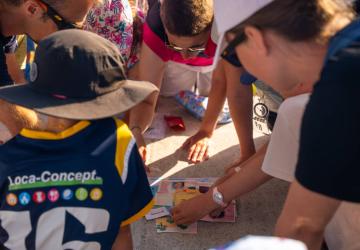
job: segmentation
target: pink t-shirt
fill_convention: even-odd
[[[188,59],[184,59],[179,52],[174,51],[166,47],[165,42],[167,38],[163,24],[160,17],[160,4],[161,3],[157,2],[150,7],[143,30],[143,40],[147,46],[165,62],[172,61],[184,64],[191,66],[208,66],[212,65],[216,50],[216,44],[210,35],[205,51],[194,58]]]

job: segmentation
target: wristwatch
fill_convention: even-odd
[[[213,190],[213,195],[212,193],[213,201],[222,207],[227,207],[227,205],[224,201],[222,193],[219,192],[216,186]]]

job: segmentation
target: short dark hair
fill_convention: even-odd
[[[163,0],[161,7],[161,16],[165,27],[171,34],[179,36],[185,36],[189,37],[198,35],[203,32],[209,29],[211,26],[213,18],[213,0]]]

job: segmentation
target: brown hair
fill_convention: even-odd
[[[351,4],[345,1],[335,0],[275,0],[257,12],[249,18],[231,30],[229,32],[239,34],[237,33],[243,32],[244,26],[254,26],[261,30],[270,30],[293,42],[314,40],[323,43],[328,41],[331,37],[348,23],[355,17]]]
[[[213,0],[163,0],[161,7],[161,16],[165,27],[171,34],[179,36],[186,36],[188,37],[195,36],[209,29],[211,26],[213,18]]]

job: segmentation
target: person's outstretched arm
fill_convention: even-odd
[[[262,170],[262,163],[264,159],[267,148],[267,143],[255,154],[242,164],[239,172],[232,173],[222,178],[216,185],[218,189],[223,195],[225,203],[229,203],[232,200],[254,190],[272,178],[272,177],[266,174]],[[213,201],[212,194],[212,188],[206,193],[198,196],[192,199],[182,202],[181,204],[174,208],[172,212],[175,223],[179,225],[184,224],[190,224],[202,218],[211,212],[221,207]]]
[[[253,92],[251,84],[244,84],[240,82],[240,77],[244,72],[243,68],[234,66],[225,60],[224,61],[224,66],[226,74],[227,94],[228,102],[232,119],[238,136],[240,147],[240,157],[237,162],[233,166],[238,165],[246,160],[256,153],[253,137],[252,108],[253,108]]]
[[[140,154],[144,161],[146,160],[146,147],[144,139],[143,134],[146,130],[151,124],[153,118],[158,97],[159,93],[154,93],[149,96],[142,102],[130,110],[129,126],[136,140],[139,150]],[[154,84],[160,89],[164,73],[165,65],[163,61],[143,42],[139,64],[139,81],[148,81]]]
[[[183,149],[188,151],[188,160],[195,163],[202,162],[208,158],[209,145],[209,141],[217,124],[217,120],[220,113],[223,107],[225,101],[226,95],[226,80],[225,73],[223,65],[223,59],[218,64],[213,73],[212,78],[212,83],[211,88],[208,99],[208,104],[203,120],[199,129],[197,133],[186,140],[182,147]]]

